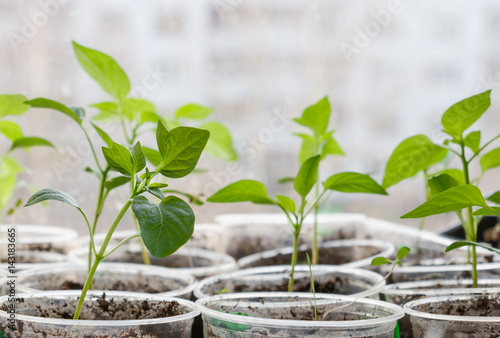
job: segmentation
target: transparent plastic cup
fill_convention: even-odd
[[[380,240],[362,239],[353,239],[349,240],[337,240],[325,242],[319,245],[319,264],[336,265],[357,268],[370,266],[372,259],[378,256],[390,257],[395,251],[395,247],[392,243]],[[287,247],[278,249],[266,251],[241,258],[238,262],[239,268],[247,268],[259,266],[276,265],[290,264],[293,251],[293,247]],[[311,256],[311,246],[301,245],[298,251],[298,262],[306,261],[306,252]]]
[[[37,268],[42,268],[48,265],[51,265],[55,263],[74,263],[76,264],[80,262],[79,260],[73,258],[68,255],[55,252],[26,251],[16,251],[14,255],[14,261],[12,264],[8,261],[1,264],[0,268],[7,271],[11,275],[13,271],[15,275],[16,274],[21,271]]]
[[[189,274],[199,279],[213,275],[236,270],[238,267],[236,262],[233,257],[223,253],[204,249],[188,247],[182,247],[173,254],[165,258],[160,259],[150,256],[151,265],[171,268],[180,273]],[[139,244],[132,244],[127,246],[121,247],[113,253],[110,257],[106,259],[106,262],[142,264],[143,260]],[[69,256],[82,262],[84,262],[88,254],[88,248],[80,248],[70,252]]]
[[[175,270],[162,267],[135,264],[101,263],[94,276],[92,288],[98,290],[109,290],[159,294],[164,296],[190,298],[196,282],[195,278],[188,274],[182,274]],[[83,288],[88,272],[88,267],[84,265],[70,264],[54,264],[40,268],[23,271],[16,275],[16,292],[31,293],[64,289],[79,290]],[[8,277],[0,281],[0,287],[5,295],[6,281],[12,279]]]
[[[194,290],[195,297],[204,298],[222,293],[269,291],[287,291],[290,270],[290,266],[270,266],[245,269],[226,274],[217,275],[199,281]],[[367,270],[324,265],[312,265],[311,269],[316,286],[315,291],[319,293],[332,293],[342,295],[350,295],[354,297],[368,297],[379,298],[379,292],[385,287],[385,279],[377,273]],[[309,266],[300,265],[295,267],[294,280],[295,292],[299,288],[305,288],[310,293],[310,279]]]
[[[405,304],[404,307],[406,313],[410,318],[412,324],[413,332],[415,337],[431,338],[438,337],[496,337],[500,336],[500,314],[498,309],[498,305],[499,293],[482,292],[472,294],[435,297],[431,297],[412,301]],[[487,309],[494,309],[490,312],[486,313]]]
[[[204,337],[260,337],[264,336],[281,337],[368,337],[393,338],[397,320],[404,315],[403,309],[397,305],[372,299],[360,299],[353,303],[353,298],[349,297],[324,294],[316,294],[316,306],[319,320],[314,321],[314,298],[312,293],[269,293],[247,293],[219,295],[197,300],[196,304],[202,315],[204,323]]]
[[[134,337],[163,337],[184,338],[191,337],[191,327],[194,319],[199,313],[194,304],[188,300],[175,298],[170,298],[157,295],[109,291],[105,292],[105,303],[102,299],[103,291],[94,291],[90,290],[86,298],[79,320],[45,317],[39,316],[42,311],[45,316],[56,311],[68,318],[72,318],[80,295],[80,291],[53,291],[31,294],[17,294],[18,302],[11,303],[8,296],[0,297],[0,308],[4,309],[14,304],[16,311],[0,311],[0,318],[6,337]],[[163,308],[173,307],[178,309],[179,315],[161,318],[145,319],[135,319],[142,316],[127,310],[130,304],[139,307],[147,305]],[[116,320],[91,320],[95,317],[96,309],[103,309],[103,304],[110,307],[115,304],[123,309],[114,313]]]

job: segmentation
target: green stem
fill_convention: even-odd
[[[84,126],[80,126],[82,130],[86,137],[92,152],[94,159],[99,170],[99,171],[103,172],[103,170],[99,162],[96,151],[95,150],[90,138],[87,132],[83,127]]]
[[[91,286],[92,281],[98,266],[104,257],[107,247],[116,228],[132,203],[135,192],[130,196],[131,197],[124,205],[119,212],[115,218],[105,238],[99,251],[96,255],[95,260],[89,272],[84,286],[82,290],[80,298],[75,312],[74,318],[76,321],[79,317],[86,295],[88,291]]]
[[[294,225],[295,229],[293,241],[293,251],[291,264],[290,279],[289,277],[288,290],[289,292],[293,292],[294,282],[294,275],[295,267],[297,263],[298,249],[298,244],[300,231],[299,224]]]
[[[100,185],[97,203],[92,227],[90,230],[91,239],[95,234],[95,233],[99,217],[100,217],[103,207],[106,196],[105,191],[105,184],[110,167],[108,165],[101,173]],[[89,248],[88,267],[89,271],[91,270],[92,262],[92,247]]]
[[[312,254],[312,264],[316,265],[317,264],[319,263],[319,259],[318,238],[318,214],[319,204],[315,204],[314,207],[314,218],[313,233]],[[318,198],[319,194],[319,185],[320,184],[316,183],[315,188],[315,198]],[[319,168],[318,166],[317,175],[319,181]]]

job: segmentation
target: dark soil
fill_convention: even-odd
[[[319,248],[319,264],[340,265],[363,259],[380,253],[380,249],[372,246],[347,246],[345,247]],[[282,265],[290,264],[292,255],[291,253],[289,254],[279,254],[275,256],[258,260],[245,266],[245,268],[261,266]],[[306,250],[300,250],[297,257],[298,263],[296,264],[308,264],[307,261],[306,253],[311,257],[312,254],[311,249]]]
[[[130,301],[126,299],[116,301],[112,298],[107,298],[105,292],[101,297],[85,303],[80,316],[80,320],[130,320],[164,318],[183,314],[188,311],[176,301],[157,301],[151,302],[147,300],[139,301]],[[116,328],[113,333],[101,333],[98,328],[82,328],[78,335],[84,337],[162,337],[166,335],[170,337],[187,337],[184,331],[175,328],[170,332],[171,327],[167,327],[160,325],[144,325],[139,327],[133,326],[124,329]],[[30,299],[20,299],[18,301],[18,313],[26,314],[32,316],[47,318],[72,319],[75,311],[76,301],[66,302],[55,300],[47,300],[39,305],[30,303]],[[63,337],[74,336],[75,332],[70,327],[66,328],[51,326],[42,328],[38,325],[30,322],[23,322],[17,319],[15,331],[6,327],[5,337],[43,337],[47,336],[54,337]],[[4,304],[0,309],[4,311],[10,310],[8,304]],[[180,324],[162,324],[174,326]],[[165,333],[166,328],[170,331]],[[24,306],[19,305],[26,302]]]

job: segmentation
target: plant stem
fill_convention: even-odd
[[[75,312],[74,318],[76,321],[79,317],[87,292],[91,286],[92,281],[95,273],[99,264],[102,260],[105,254],[107,247],[116,228],[132,203],[135,192],[133,192],[130,199],[126,202],[117,215],[113,221],[112,225],[108,231],[99,251],[96,255],[95,260],[89,272],[84,286]]]
[[[318,211],[319,205],[315,203],[314,208],[314,217],[313,234],[312,255],[312,264],[315,265],[319,263],[319,259],[318,238]],[[315,198],[318,198],[319,194],[319,186],[318,181],[315,186]],[[317,174],[316,172],[319,181],[319,166],[317,172]]]
[[[105,196],[104,189],[105,191],[105,184],[110,167],[106,165],[106,167],[102,172],[101,170],[101,175],[99,191],[96,209],[90,234],[91,238],[95,235],[97,224],[104,204]],[[92,263],[92,247],[89,245],[88,268],[90,273]]]
[[[293,251],[291,265],[291,269],[288,287],[288,291],[293,293],[294,281],[294,273],[295,267],[297,263],[298,249],[298,244],[300,231],[300,227],[298,223],[294,224],[295,232],[294,230],[293,247]]]

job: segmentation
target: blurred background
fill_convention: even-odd
[[[133,95],[151,100],[160,114],[171,114],[183,104],[194,102],[215,108],[213,117],[230,128],[239,159],[232,163],[203,156],[198,166],[208,171],[171,182],[172,186],[207,196],[231,182],[245,178],[259,179],[269,185],[271,194],[292,192],[292,185],[277,185],[278,178],[294,175],[299,166],[297,157],[301,140],[292,133],[306,131],[291,120],[309,106],[327,95],[332,105],[331,127],[346,156],[329,158],[320,170],[323,178],[340,171],[357,171],[371,174],[380,182],[383,176],[385,164],[394,148],[407,136],[424,133],[437,142],[441,141],[440,116],[453,103],[492,88],[492,105],[474,128],[483,130],[483,139],[497,135],[500,124],[499,102],[500,66],[497,44],[500,40],[500,3],[494,0],[477,2],[390,1],[206,0],[160,0],[138,1],[0,0],[0,94],[25,94],[28,98],[47,97],[69,105],[85,107],[89,116],[97,114],[88,104],[109,100],[109,96],[85,73],[76,60],[71,44],[72,40],[110,55],[121,65],[130,78]],[[32,109],[22,116],[11,119],[21,124],[26,134],[47,137],[58,149],[35,148],[30,152],[17,151],[16,156],[29,170],[21,177],[26,187],[16,190],[16,196],[26,200],[32,192],[45,187],[57,188],[73,195],[88,213],[93,212],[98,181],[83,170],[92,160],[82,133],[70,119],[53,111]],[[389,188],[389,196],[333,194],[323,211],[365,213],[370,216],[413,225],[419,220],[399,220],[400,216],[424,201],[423,180],[416,178]],[[65,225],[85,233],[85,227],[75,210],[53,201],[47,205],[22,209],[17,216],[18,223]],[[198,222],[210,222],[216,214],[235,212],[278,212],[272,208],[242,204],[208,204],[195,208]],[[120,206],[120,194],[113,194],[107,204],[102,224],[110,221]],[[428,229],[437,230],[451,224],[453,217],[434,217],[428,221]],[[483,182],[487,192],[498,191],[499,177],[493,172],[486,175]],[[104,129],[120,140],[120,129],[109,123]],[[0,151],[5,151],[11,144],[3,137],[0,141]],[[120,227],[131,228],[133,223],[127,219]]]

